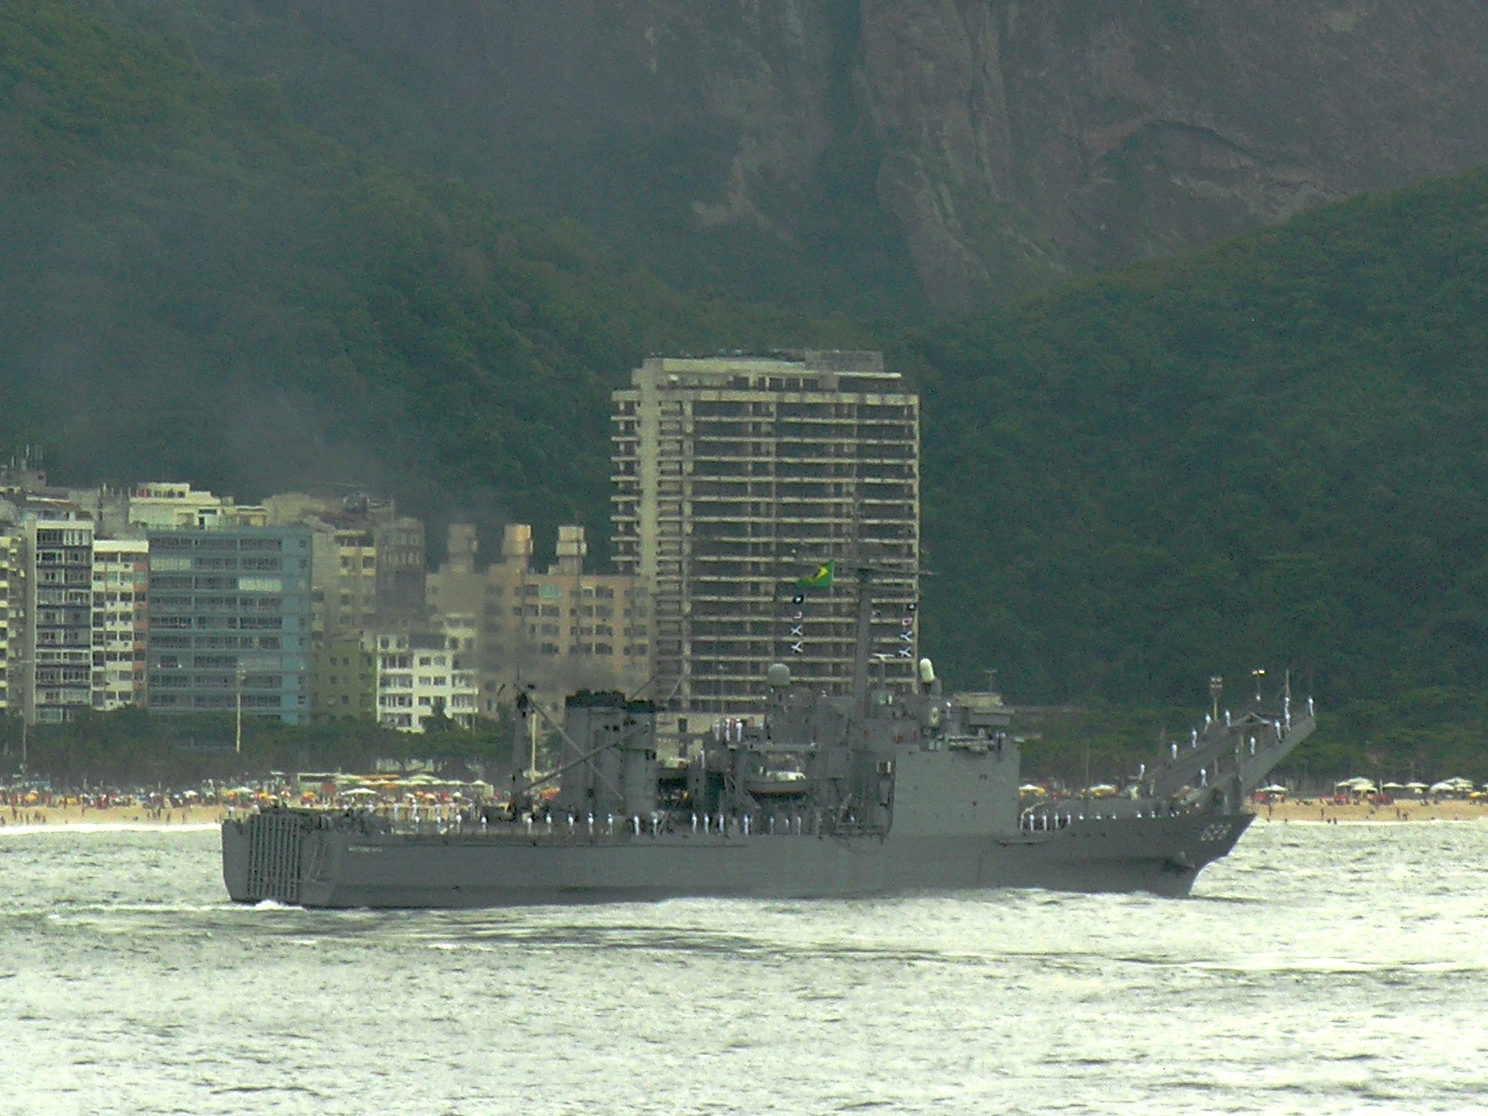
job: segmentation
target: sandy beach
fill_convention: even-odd
[[[1331,823],[1488,820],[1488,803],[1459,800],[1435,800],[1428,804],[1418,800],[1399,800],[1386,805],[1375,805],[1367,803],[1341,805],[1304,799],[1250,807],[1258,814],[1258,821]]]
[[[76,826],[94,826],[115,828],[135,826],[153,828],[189,825],[194,826],[219,824],[226,816],[226,808],[217,806],[179,807],[158,812],[142,806],[120,807],[101,809],[70,806],[26,806],[14,808],[7,806],[0,810],[0,831],[16,828],[32,828]]]

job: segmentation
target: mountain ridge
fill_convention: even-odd
[[[453,6],[390,0],[308,6],[268,0],[75,0],[80,7],[128,27],[185,35],[210,67],[238,77],[263,77],[283,90],[293,116],[363,153],[384,155],[438,177],[461,176],[523,216],[579,219],[611,250],[633,254],[678,288],[737,299],[801,305],[811,313],[918,319],[1016,298],[1067,277],[1226,240],[1344,196],[1459,171],[1488,160],[1488,10],[1450,0],[1234,0],[1048,0],[608,0],[485,1]]]

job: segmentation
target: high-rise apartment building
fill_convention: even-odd
[[[151,531],[149,539],[149,706],[154,713],[234,711],[240,698],[244,714],[275,715],[291,725],[309,718],[311,532],[299,527],[223,527],[206,529]]]
[[[918,400],[874,352],[808,352],[784,357],[650,358],[633,372],[631,388],[613,393],[615,561],[621,572],[635,574],[652,591],[652,693],[679,711],[729,716],[759,711],[768,664],[777,660],[830,693],[851,691],[858,566],[874,567],[874,675],[908,682],[916,655],[919,546]],[[831,562],[811,589],[797,585]]]
[[[130,705],[147,705],[147,673],[149,545],[146,539],[95,539],[93,547],[92,672],[92,707],[106,711]]]
[[[0,526],[0,716],[11,716],[23,708],[24,681],[22,665],[26,614],[26,597],[25,534],[14,526]]]
[[[29,502],[24,511],[25,559],[28,622],[19,664],[23,668],[25,713],[31,723],[72,720],[78,709],[91,706],[92,662],[92,579],[94,522],[65,501],[37,501]]]

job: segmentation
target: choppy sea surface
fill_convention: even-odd
[[[0,831],[0,1112],[9,1113],[636,1113],[1222,1113],[1488,1112],[1488,823],[1341,825],[1256,824],[1230,858],[1205,870],[1191,900],[1001,892],[849,902],[680,902],[485,912],[312,912],[280,906],[236,907],[224,899],[216,830]]]

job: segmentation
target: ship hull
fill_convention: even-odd
[[[1203,866],[1227,854],[1251,821],[1252,814],[1193,814],[1073,822],[1065,829],[996,835],[851,835],[679,834],[607,836],[506,832],[401,834],[377,830],[357,820],[297,811],[277,811],[223,824],[223,867],[229,894],[236,901],[276,900],[314,908],[465,908],[660,900],[683,897],[778,899],[846,898],[998,888],[1032,888],[1084,892],[1143,892],[1172,897],[1186,896]]]

